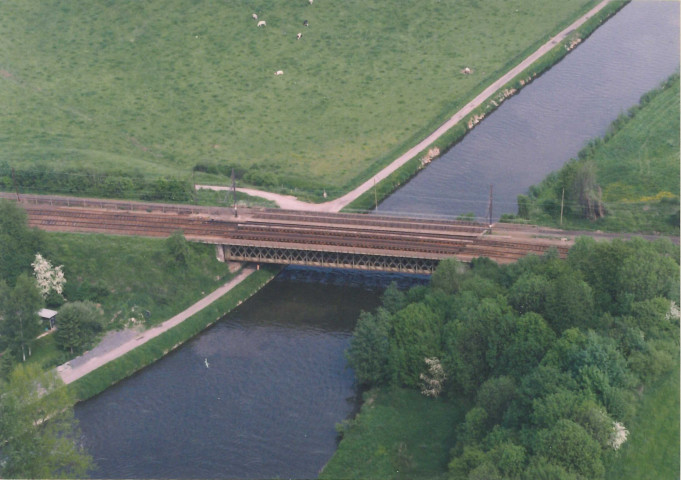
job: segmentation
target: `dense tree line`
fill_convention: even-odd
[[[471,404],[462,424],[454,427],[457,441],[451,453],[449,468],[451,479],[570,479],[603,478],[604,460],[626,440],[626,428],[635,413],[637,390],[671,369],[678,360],[679,248],[665,241],[649,242],[641,240],[598,242],[580,237],[564,261],[552,253],[542,257],[530,256],[511,265],[500,266],[486,259],[476,259],[468,266],[453,260],[444,260],[432,276],[431,285],[402,292],[391,286],[384,294],[383,305],[374,313],[362,313],[347,355],[359,381],[368,386],[396,385],[420,389],[425,395],[446,395],[453,401]]]
[[[36,253],[46,250],[45,233],[28,227],[26,213],[12,202],[0,199],[0,478],[34,478],[83,477],[93,462],[78,443],[79,432],[73,420],[72,400],[54,371],[50,373],[42,372],[39,366],[24,364],[31,354],[31,348],[37,336],[45,328],[38,314],[55,283],[47,279],[51,265]],[[65,305],[60,311],[63,326],[56,333],[56,343],[60,348],[73,350],[86,345],[102,327],[96,307],[90,303],[73,302]]]
[[[17,190],[21,193],[55,193],[64,195],[89,196],[107,198],[125,198],[152,201],[183,202],[190,201],[193,197],[193,186],[190,181],[184,179],[157,177],[149,178],[138,174],[126,172],[108,172],[80,170],[68,171],[56,170],[49,165],[37,165],[29,167],[12,169],[7,162],[0,162],[0,190],[11,191]]]

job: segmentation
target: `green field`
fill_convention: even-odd
[[[671,479],[678,479],[680,474],[679,454],[679,369],[677,363],[677,368],[656,385],[646,392],[638,413],[631,426],[631,435],[607,470],[606,480]]]
[[[75,174],[94,171],[189,178],[194,167],[226,175],[197,173],[196,181],[228,183],[228,169],[235,166],[243,181],[275,190],[281,186],[308,191],[324,187],[332,195],[340,193],[414,143],[512,65],[593,4],[595,0],[564,0],[560,2],[525,0],[482,2],[470,0],[317,1],[311,6],[307,0],[217,1],[170,0],[163,2],[138,1],[12,0],[3,3],[0,19],[0,101],[4,107],[0,123],[0,161],[21,169],[40,165]],[[268,24],[257,29],[253,12]],[[462,68],[471,67],[473,74],[463,75]]]
[[[366,393],[362,411],[351,421],[338,427],[345,430],[344,438],[334,456],[324,469],[319,478],[370,478],[374,479],[395,478],[446,478],[449,450],[455,443],[452,433],[453,427],[462,421],[465,408],[442,400],[425,397],[418,392],[404,389],[384,389]]]

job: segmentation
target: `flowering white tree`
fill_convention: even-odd
[[[421,393],[426,396],[434,397],[438,397],[442,390],[444,382],[446,379],[446,375],[439,359],[435,357],[430,358],[425,358],[425,362],[428,367],[428,373],[420,373],[420,379],[422,383]]]
[[[66,281],[62,270],[63,266],[59,266],[55,267],[39,253],[37,253],[34,261],[32,264],[39,289],[44,299],[53,289],[57,294],[61,295]]]
[[[613,430],[611,434],[609,444],[614,450],[618,450],[623,443],[626,442],[627,438],[629,432],[622,423],[618,422],[613,422]]]

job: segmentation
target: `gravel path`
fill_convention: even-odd
[[[117,358],[177,325],[217,300],[253,273],[255,269],[251,267],[246,267],[237,276],[219,288],[185,310],[166,321],[145,331],[137,329],[128,329],[107,334],[99,345],[92,350],[58,367],[57,371],[65,384],[71,383],[107,363]]]
[[[548,41],[537,50],[488,87],[449,119],[430,135],[391,163],[377,174],[353,190],[341,197],[331,201],[317,204],[300,201],[294,196],[277,194],[253,189],[237,188],[238,191],[254,196],[258,196],[276,202],[279,207],[284,209],[329,212],[337,212],[368,191],[377,183],[386,178],[392,173],[430,145],[475,109],[486,101],[497,91],[563,40],[572,32],[605,7],[611,0],[604,0],[599,4]],[[226,190],[231,187],[196,185],[196,189]]]

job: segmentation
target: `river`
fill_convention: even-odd
[[[92,476],[102,478],[213,478],[314,477],[335,451],[337,440],[334,425],[355,412],[358,399],[352,372],[347,369],[343,355],[360,310],[373,310],[383,289],[391,279],[409,283],[409,277],[288,267],[280,276],[214,326],[163,359],[90,400],[75,406],[85,445],[98,465]],[[552,69],[501,106],[458,144],[379,206],[379,211],[453,216],[468,212],[485,217],[490,183],[494,185],[494,214],[515,213],[517,196],[577,153],[588,140],[604,133],[611,121],[638,101],[639,97],[665,80],[679,65],[679,2],[644,2],[628,5]]]
[[[97,468],[91,475],[97,478],[314,478],[338,446],[334,425],[356,412],[358,398],[352,371],[346,367],[344,353],[360,312],[374,310],[385,287],[394,280],[403,287],[427,282],[427,277],[289,267],[255,296],[230,313],[221,321],[161,360],[92,399],[77,405],[75,410],[83,435],[84,446],[93,455]]]

